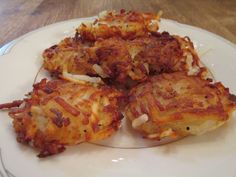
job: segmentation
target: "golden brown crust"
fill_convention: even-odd
[[[147,79],[149,75],[153,75],[163,73],[169,73],[177,71],[184,71],[190,75],[203,75],[204,68],[200,68],[200,62],[198,56],[194,50],[192,42],[186,38],[182,38],[178,36],[173,36],[166,32],[161,33],[153,32],[152,35],[136,38],[132,40],[125,40],[119,37],[114,37],[107,39],[102,39],[98,40],[94,43],[86,44],[81,38],[76,40],[73,38],[63,40],[58,46],[49,48],[44,51],[44,68],[48,70],[52,73],[62,73],[65,71],[75,74],[83,74],[93,76],[98,75],[104,78],[106,78],[124,85],[129,85],[129,80],[134,81],[141,82]],[[99,74],[94,67],[94,64],[100,70]]]
[[[39,83],[34,85],[34,89],[31,94],[31,98],[24,99],[24,105],[9,112],[9,115],[14,119],[13,122],[14,127],[17,134],[17,140],[22,143],[30,144],[40,150],[39,157],[44,157],[50,155],[56,154],[63,151],[66,145],[72,145],[87,141],[91,141],[103,139],[113,134],[119,127],[122,116],[119,110],[118,103],[122,96],[120,92],[114,89],[104,86],[99,87],[83,84],[78,84],[61,80],[47,81],[44,79]]]
[[[151,77],[147,82],[142,83],[131,90],[129,97],[129,102],[125,111],[127,118],[133,121],[144,114],[148,115],[149,120],[138,127],[135,128],[142,132],[146,138],[153,137],[149,135],[155,134],[158,139],[163,132],[171,129],[172,134],[182,136],[193,134],[200,134],[218,127],[228,120],[233,110],[236,109],[236,103],[228,89],[224,87],[221,83],[210,83],[210,81],[201,79],[197,76],[187,76],[185,73],[177,72],[176,73],[166,74],[162,74],[158,76]],[[212,125],[208,125],[209,122]]]
[[[78,74],[88,73],[89,74],[96,74],[89,63],[89,58],[88,53],[86,49],[87,48],[92,44],[88,42],[86,42],[82,41],[77,35],[73,38],[66,38],[63,40],[57,45],[55,45],[47,49],[43,52],[44,63],[43,65],[46,70],[50,71],[50,73],[58,75],[59,74],[66,70],[67,71],[71,73]]]
[[[77,32],[81,35],[81,37],[86,40],[94,41],[100,38],[107,39],[105,38],[116,37],[120,37],[124,39],[134,39],[134,38],[147,35],[148,32],[153,32],[158,30],[160,17],[158,14],[148,13],[143,13],[139,12],[131,11],[126,12],[125,10],[121,10],[120,12],[112,11],[105,11],[100,13],[98,19],[97,19],[93,22],[82,23],[78,29],[77,28]]]

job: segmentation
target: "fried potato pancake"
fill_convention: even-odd
[[[114,37],[107,39],[98,40],[94,43],[85,43],[82,39],[77,36],[74,38],[67,38],[57,45],[45,50],[43,54],[44,60],[44,68],[53,73],[57,73],[61,74],[65,71],[69,73],[96,76],[109,79],[124,85],[127,85],[130,80],[140,82],[146,80],[149,75],[164,73],[169,73],[177,71],[184,71],[190,75],[199,75],[203,76],[206,71],[206,68],[200,66],[200,61],[198,56],[194,49],[192,42],[187,37],[183,38],[177,36],[173,36],[166,32],[160,33],[155,32],[145,37],[141,37],[131,40],[125,40],[119,37]]]
[[[92,74],[96,74],[94,70],[93,69],[91,64],[89,64],[89,55],[87,51],[88,47],[93,44],[86,42],[84,42],[76,36],[72,38],[66,38],[63,40],[57,45],[52,46],[44,51],[43,54],[44,61],[43,66],[44,68],[54,75],[62,74],[64,70],[70,72],[68,73],[79,74],[84,74],[86,73],[91,75]]]
[[[186,73],[180,72],[168,74],[167,73],[152,77],[146,82],[142,83],[131,90],[129,96],[129,102],[125,109],[125,115],[132,122],[132,126],[143,134],[144,137],[151,139],[157,139],[159,140],[166,137],[183,137],[189,135],[198,135],[215,129],[224,124],[229,119],[231,114],[236,108],[236,96],[229,93],[229,89],[224,87],[220,82],[212,83],[208,80],[204,80],[196,76],[187,76]]]
[[[66,145],[74,145],[83,142],[89,142],[103,139],[108,137],[118,130],[123,115],[119,111],[119,102],[123,97],[121,92],[107,86],[94,86],[86,84],[81,84],[59,80],[47,81],[44,79],[39,83],[34,85],[34,88],[30,95],[30,98],[25,99],[21,105],[21,101],[16,101],[11,104],[6,104],[0,105],[0,109],[18,106],[20,107],[10,111],[9,114],[13,119],[13,124],[17,135],[17,139],[19,142],[28,144],[40,150],[39,157],[44,157],[62,152],[65,148]]]
[[[82,23],[77,30],[77,31],[81,36],[83,39],[87,40],[94,41],[100,38],[119,37],[126,39],[133,39],[136,37],[145,36],[149,32],[155,32],[158,30],[159,26],[160,16],[159,14],[149,13],[143,13],[139,12],[131,11],[126,12],[125,10],[121,10],[120,12],[112,11],[104,11],[100,13],[98,17],[95,21],[91,22]]]

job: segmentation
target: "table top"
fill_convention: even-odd
[[[0,31],[0,47],[6,43],[28,32],[46,25],[65,20],[83,17],[93,16],[104,10],[114,9],[117,10],[122,9],[149,12],[157,12],[161,10],[164,12],[162,17],[175,20],[179,22],[199,27],[217,34],[225,38],[234,43],[236,43],[236,0],[197,0],[199,1],[191,0],[135,0],[29,0],[0,0],[0,22],[1,26]]]

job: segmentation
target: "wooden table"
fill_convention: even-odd
[[[1,26],[0,31],[0,47],[6,43],[30,31],[46,25],[60,21],[77,18],[96,15],[101,11],[109,9],[122,9],[144,11],[156,12],[160,10],[164,12],[163,17],[175,20],[179,22],[188,24],[200,27],[222,36],[232,42],[236,44],[236,0],[168,0],[29,0],[0,0],[0,22]]]

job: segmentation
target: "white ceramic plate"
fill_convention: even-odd
[[[133,176],[138,177],[152,177],[156,176],[165,177],[236,177],[236,166],[236,116],[232,117],[229,123],[218,129],[202,136],[194,137],[189,137],[173,143],[161,146],[149,147],[157,144],[151,142],[147,142],[135,134],[128,132],[125,127],[116,135],[106,142],[102,142],[102,144],[114,146],[120,148],[114,148],[84,143],[78,146],[68,147],[64,153],[43,159],[37,159],[35,151],[28,147],[17,143],[11,121],[6,112],[0,111],[0,176],[5,177],[95,177],[129,177]],[[35,75],[42,63],[41,54],[44,49],[58,42],[67,36],[72,36],[76,27],[83,21],[95,18],[91,18],[77,19],[53,24],[29,33],[19,38],[0,49],[1,54],[0,59],[0,103],[8,102],[17,99],[22,99],[24,94],[32,90],[32,86]],[[177,34],[183,36],[188,36],[193,40],[195,45],[201,56],[202,61],[212,72],[216,80],[222,81],[225,86],[229,87],[232,93],[236,94],[236,49],[235,45],[218,36],[201,29],[177,23],[173,21],[162,19],[160,31],[166,30],[172,34]]]

